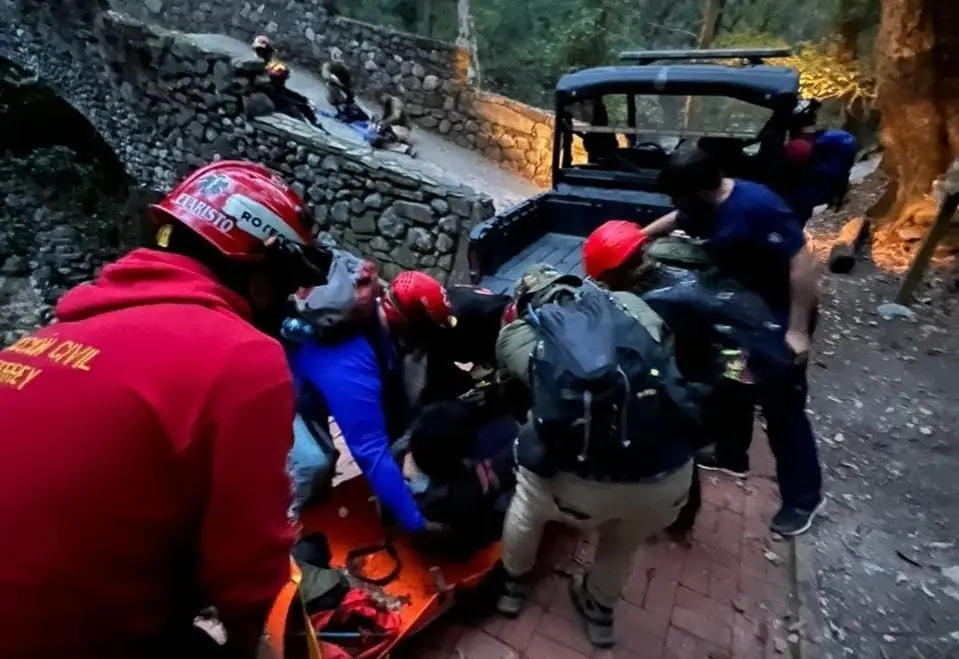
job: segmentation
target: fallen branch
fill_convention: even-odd
[[[870,232],[870,224],[866,218],[858,217],[850,220],[844,225],[830,250],[827,262],[829,270],[834,273],[847,274],[855,267],[857,253]]]

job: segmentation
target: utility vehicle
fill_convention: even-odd
[[[580,256],[582,242],[589,233],[608,219],[627,219],[644,226],[672,209],[670,199],[659,191],[657,179],[671,152],[691,142],[717,155],[727,175],[760,181],[777,189],[788,174],[783,164],[783,147],[800,103],[799,78],[796,70],[762,63],[767,59],[788,56],[790,51],[779,49],[710,50],[622,52],[620,58],[637,64],[585,69],[562,76],[555,92],[555,121],[551,171],[552,188],[473,227],[469,237],[468,261],[470,281],[496,292],[510,292],[519,276],[532,264],[549,263],[564,272],[582,275]]]

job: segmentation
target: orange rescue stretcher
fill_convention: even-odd
[[[391,610],[399,616],[401,622],[399,632],[391,642],[380,650],[378,658],[383,659],[398,645],[433,622],[452,607],[457,590],[474,590],[492,571],[500,557],[499,543],[488,546],[465,560],[456,561],[424,555],[415,549],[407,536],[399,533],[389,540],[393,553],[383,551],[372,553],[358,560],[354,550],[363,547],[383,547],[386,536],[379,509],[366,479],[360,476],[338,484],[326,500],[304,509],[301,515],[302,533],[323,532],[329,543],[332,556],[332,567],[345,570],[350,562],[372,581],[396,572],[384,585],[367,587],[381,600],[389,601]],[[274,659],[322,658],[322,649],[306,616],[302,602],[298,596],[299,571],[293,563],[291,580],[280,594],[268,619],[267,634],[270,654]],[[296,639],[297,650],[290,647],[290,639]]]

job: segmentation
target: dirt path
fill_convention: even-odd
[[[494,200],[497,210],[502,210],[539,191],[538,187],[502,169],[476,152],[457,146],[432,133],[416,129],[413,138],[418,152],[416,160],[396,154],[397,159],[409,164],[409,169],[422,172],[428,176],[451,179],[488,195]],[[333,111],[326,101],[325,87],[319,77],[291,66],[290,88],[314,101],[320,110]],[[253,56],[252,50],[244,43],[228,36],[217,34],[194,34],[189,37],[207,48],[235,57]],[[360,144],[366,144],[359,135],[346,126],[330,119],[321,118],[322,126],[335,137]],[[369,101],[361,101],[361,105],[368,111],[375,107]]]
[[[814,530],[821,600],[825,621],[825,650],[827,658],[932,659],[959,657],[959,469],[959,308],[954,274],[936,273],[919,293],[915,319],[882,319],[876,312],[877,305],[892,298],[901,278],[861,262],[851,276],[830,275],[822,281],[823,313],[811,375],[811,409],[819,436],[830,500],[826,517]],[[823,216],[810,223],[813,234],[835,234],[842,218]]]

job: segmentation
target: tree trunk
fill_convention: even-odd
[[[420,22],[419,31],[421,35],[432,38],[433,34],[435,17],[434,12],[434,0],[422,0],[419,15]]]
[[[705,0],[701,30],[698,41],[698,48],[703,49],[710,48],[721,28],[723,14],[727,0]]]
[[[711,47],[721,28],[724,9],[726,4],[726,0],[704,0],[701,28],[697,44],[698,49],[707,49]],[[694,97],[686,96],[683,114],[683,128],[688,128],[691,123],[695,109]]]
[[[954,68],[959,36],[942,32],[944,28],[955,29],[955,19],[939,23],[949,13],[955,14],[954,0],[883,0],[877,47],[878,80],[877,106],[882,116],[880,139],[887,156],[884,161],[894,196],[881,220],[886,226],[880,235],[883,240],[905,238],[902,233],[904,227],[912,224],[915,217],[930,215],[928,195],[935,180],[946,171],[959,145],[956,120],[958,113],[947,105],[959,101],[956,84],[948,79],[953,74],[946,62],[951,54]],[[950,146],[950,133],[954,140]]]
[[[481,84],[479,69],[478,49],[477,44],[472,28],[472,21],[470,5],[470,0],[457,0],[458,32],[456,44],[461,52],[468,54],[469,62],[467,66],[466,82],[474,87],[479,88]]]

